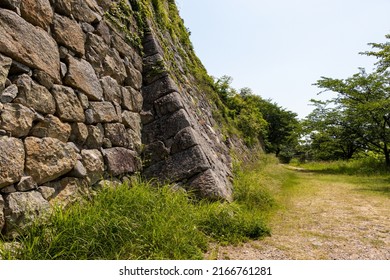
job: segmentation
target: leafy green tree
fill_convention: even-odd
[[[372,73],[367,73],[364,69],[360,69],[360,71],[347,79],[335,79],[323,77],[315,84],[326,91],[332,91],[337,93],[337,97],[331,100],[351,123],[354,128],[355,135],[351,135],[350,138],[358,136],[361,141],[370,149],[377,152],[381,152],[385,157],[386,161],[386,165],[390,167],[390,149],[389,145],[390,141],[390,83],[389,74],[385,71],[375,71]]]
[[[349,159],[360,149],[364,147],[357,131],[359,128],[343,109],[335,106],[332,102],[328,101],[311,100],[312,104],[316,107],[306,118],[302,123],[304,134],[310,136],[310,152],[313,159],[320,160],[326,160]]]

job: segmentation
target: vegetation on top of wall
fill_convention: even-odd
[[[123,32],[127,41],[134,47],[139,51],[142,52],[142,39],[144,32],[146,19],[145,8],[142,2],[136,1],[130,1],[131,6],[129,6],[128,1],[124,0],[120,0],[120,1],[112,3],[110,9],[104,15],[117,27]]]

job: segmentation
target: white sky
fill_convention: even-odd
[[[191,32],[191,39],[197,55],[202,61],[210,75],[217,77],[227,75],[233,78],[232,86],[237,89],[248,87],[264,98],[270,98],[281,106],[298,114],[301,119],[314,109],[308,105],[310,99],[318,97],[319,89],[311,85],[323,76],[338,78],[346,78],[357,72],[359,67],[365,67],[368,71],[373,68],[374,59],[357,54],[370,49],[368,42],[385,42],[385,35],[390,33],[390,0],[176,0],[182,18]],[[323,93],[323,98],[328,97]]]

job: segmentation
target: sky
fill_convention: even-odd
[[[386,42],[385,35],[390,33],[390,0],[175,0],[186,27],[190,30],[195,51],[210,75],[216,77],[227,75],[233,78],[232,87],[239,89],[248,86],[255,93],[266,99],[271,99],[282,107],[298,114],[299,119],[306,116],[314,109],[310,104],[310,99],[327,99],[332,97],[332,93],[317,94],[321,91],[313,84],[323,76],[334,78],[347,78],[358,72],[358,67],[363,67],[370,71],[374,68],[375,59],[358,53],[372,49],[367,44],[371,42],[380,43]]]

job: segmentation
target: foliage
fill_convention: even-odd
[[[358,151],[364,149],[364,144],[357,132],[358,128],[342,108],[335,107],[330,101],[325,101],[311,100],[313,105],[316,107],[307,117],[302,123],[303,133],[310,137],[310,158],[316,160],[327,160],[350,159]]]
[[[210,242],[238,243],[251,238],[257,238],[269,234],[269,230],[265,225],[259,211],[252,212],[247,208],[245,198],[233,203],[213,202],[203,200],[198,202],[189,194],[182,191],[174,191],[168,186],[153,186],[148,182],[135,180],[131,187],[123,185],[116,187],[108,187],[102,190],[91,200],[86,200],[65,210],[57,209],[45,225],[37,224],[31,227],[26,235],[20,238],[21,248],[15,253],[0,248],[0,252],[3,259],[116,259],[201,259]]]
[[[382,44],[370,43],[372,47],[379,49],[377,52],[373,51],[362,53],[368,55],[375,56],[380,60],[376,63],[377,67],[373,72],[369,73],[364,69],[360,67],[359,72],[346,79],[338,79],[323,77],[314,84],[322,90],[334,92],[336,96],[323,103],[314,101],[317,108],[309,115],[304,124],[306,131],[311,137],[310,149],[316,159],[350,159],[358,150],[372,151],[376,153],[382,153],[385,158],[386,165],[390,167],[390,151],[389,147],[390,139],[390,78],[388,70],[390,53],[389,43]],[[386,36],[389,40],[390,36]]]
[[[214,89],[219,95],[227,108],[225,112],[224,116],[232,120],[242,134],[249,147],[259,142],[263,144],[266,151],[288,159],[295,153],[295,148],[298,144],[298,139],[300,126],[295,113],[284,109],[270,100],[264,100],[259,96],[254,94],[250,88],[243,88],[239,91],[231,87],[232,78],[227,75],[215,80]]]

